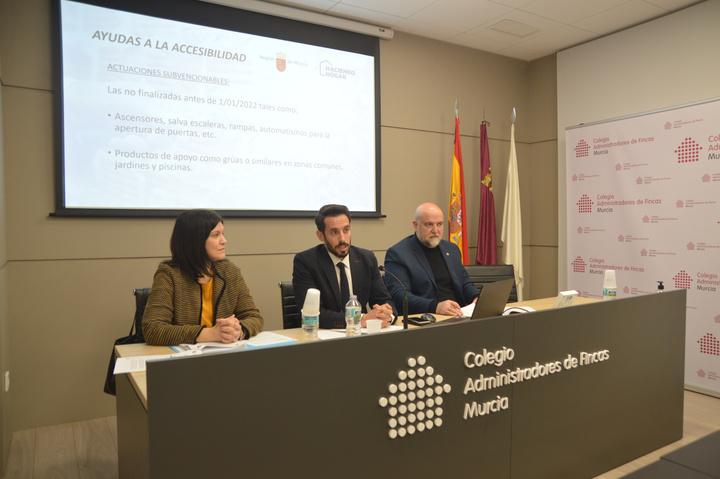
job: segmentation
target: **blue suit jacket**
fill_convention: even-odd
[[[319,326],[324,329],[339,328],[345,328],[344,310],[335,267],[323,243],[314,247],[296,254],[294,259],[293,270],[293,284],[296,302],[298,310],[302,309],[308,288],[317,288],[320,292],[320,309]],[[377,259],[371,251],[356,247],[351,245],[349,253],[350,259],[350,272],[352,276],[353,292],[362,306],[362,312],[366,313],[368,303],[372,309],[375,304],[382,305],[388,303],[392,306],[395,315],[396,311],[379,271]]]
[[[386,270],[398,277],[407,289],[408,297],[408,314],[431,312],[430,307],[434,301],[439,301],[436,282],[429,263],[414,233],[393,246],[386,252],[385,265]],[[442,239],[438,246],[446,263],[455,295],[461,307],[470,303],[479,295],[479,291],[471,281],[462,262],[460,250],[455,244]],[[385,275],[385,280],[387,288],[396,304],[403,304],[403,290],[396,280],[389,275]]]

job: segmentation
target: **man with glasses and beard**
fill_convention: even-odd
[[[427,312],[453,316],[463,316],[461,308],[476,301],[479,294],[477,287],[472,283],[462,262],[460,250],[455,244],[443,239],[444,214],[438,206],[431,203],[424,203],[417,208],[413,222],[415,233],[391,247],[387,252],[385,259],[385,269],[399,278],[407,290],[409,314],[423,313]],[[384,277],[388,289],[396,304],[403,304],[403,287],[389,274]]]
[[[348,208],[342,205],[324,205],[314,219],[317,227],[316,236],[323,243],[295,255],[293,267],[293,283],[295,298],[298,309],[302,310],[308,288],[314,288],[320,290],[320,304],[319,327],[324,329],[345,328],[344,308],[351,295],[356,295],[362,309],[361,327],[366,327],[367,319],[381,319],[383,328],[389,326],[394,319],[395,307],[380,274],[376,257],[371,251],[351,245],[351,217]]]

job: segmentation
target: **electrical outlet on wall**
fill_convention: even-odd
[[[4,391],[7,392],[9,391],[10,387],[10,372],[8,371],[6,371],[4,375]]]

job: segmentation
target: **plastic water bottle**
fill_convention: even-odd
[[[319,316],[320,291],[311,287],[307,292],[301,313],[302,319],[302,329],[303,333],[302,337],[302,341],[311,341],[318,340]]]
[[[352,295],[345,306],[346,336],[355,336],[360,335],[361,325],[361,307],[356,296]]]
[[[615,270],[607,269],[605,272],[603,287],[603,300],[612,300],[616,299],[617,289]]]

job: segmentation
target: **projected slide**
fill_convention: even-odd
[[[185,209],[198,207],[227,210],[316,210],[325,203],[344,203],[354,211],[375,212],[376,153],[374,57],[370,56],[167,20],[62,0],[61,13],[63,84],[64,198],[65,208],[116,209]]]

